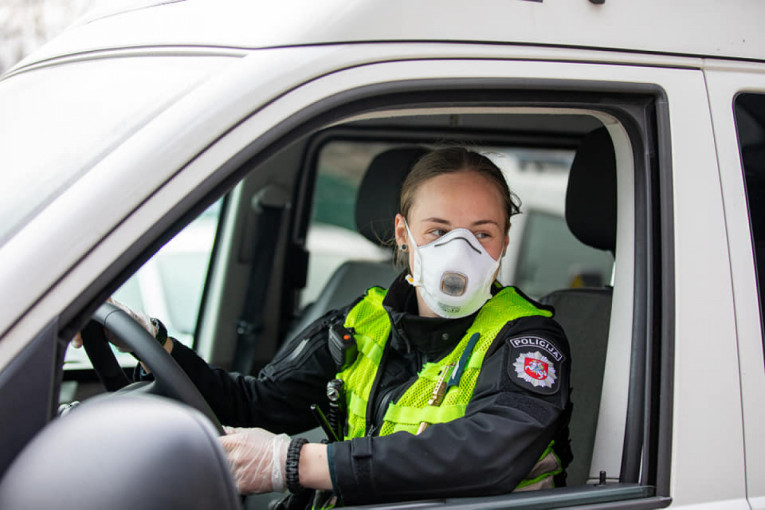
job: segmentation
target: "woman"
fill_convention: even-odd
[[[230,429],[222,440],[241,493],[312,489],[333,490],[346,505],[420,498],[488,495],[564,484],[563,469],[569,460],[568,435],[570,354],[565,335],[546,308],[529,300],[513,287],[502,288],[495,280],[507,244],[511,216],[519,212],[500,170],[484,156],[461,148],[446,148],[422,156],[402,186],[400,214],[395,216],[395,240],[399,257],[408,267],[386,291],[375,287],[345,309],[331,311],[295,338],[256,378],[213,369],[182,344],[168,340],[164,346],[192,378],[223,423],[245,428]],[[327,410],[326,383],[335,378],[343,380],[347,407],[346,440],[329,444],[310,443],[268,431],[295,433],[316,426],[308,407],[315,402]],[[348,361],[334,361],[329,348],[330,335],[345,334],[354,354]]]

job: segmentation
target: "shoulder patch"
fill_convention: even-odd
[[[510,348],[509,357],[508,376],[519,386],[533,392],[546,395],[556,394],[560,386],[559,381],[561,365],[566,357],[550,342],[540,337],[521,337],[506,340]]]

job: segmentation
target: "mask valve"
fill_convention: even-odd
[[[473,314],[491,298],[491,285],[500,265],[500,260],[495,260],[471,231],[464,228],[455,228],[430,243],[420,246],[415,241],[409,228],[405,223],[413,255],[412,273],[405,278],[411,285],[418,287],[418,291],[425,303],[436,315],[446,318],[460,318]]]
[[[453,272],[447,272],[443,274],[441,282],[441,289],[444,294],[455,297],[462,296],[465,292],[467,288],[467,283],[468,281],[467,277],[459,273]]]

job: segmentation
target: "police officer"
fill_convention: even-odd
[[[570,352],[564,332],[552,318],[553,311],[529,299],[518,288],[501,286],[495,281],[501,257],[509,241],[510,218],[519,210],[501,172],[488,158],[461,148],[447,148],[428,153],[416,163],[402,187],[401,212],[394,217],[397,252],[407,268],[386,290],[374,287],[345,309],[331,311],[300,334],[256,377],[233,374],[211,367],[184,345],[168,339],[165,347],[191,377],[222,422],[233,427],[222,440],[241,493],[256,493],[287,490],[298,495],[307,489],[331,490],[347,505],[408,499],[487,495],[564,485],[566,464],[571,460],[568,437]],[[343,380],[346,417],[342,441],[324,445],[285,435],[315,427],[309,404],[327,402],[326,383],[335,378]],[[329,345],[333,333],[356,345],[351,359],[333,357]]]

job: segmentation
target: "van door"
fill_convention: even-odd
[[[707,81],[717,149],[725,211],[736,319],[736,332],[741,369],[741,392],[743,407],[747,494],[752,509],[765,509],[765,436],[762,432],[762,425],[765,421],[765,358],[763,354],[763,307],[765,303],[765,204],[765,77],[763,64],[722,64],[718,66],[711,63],[705,72]]]

